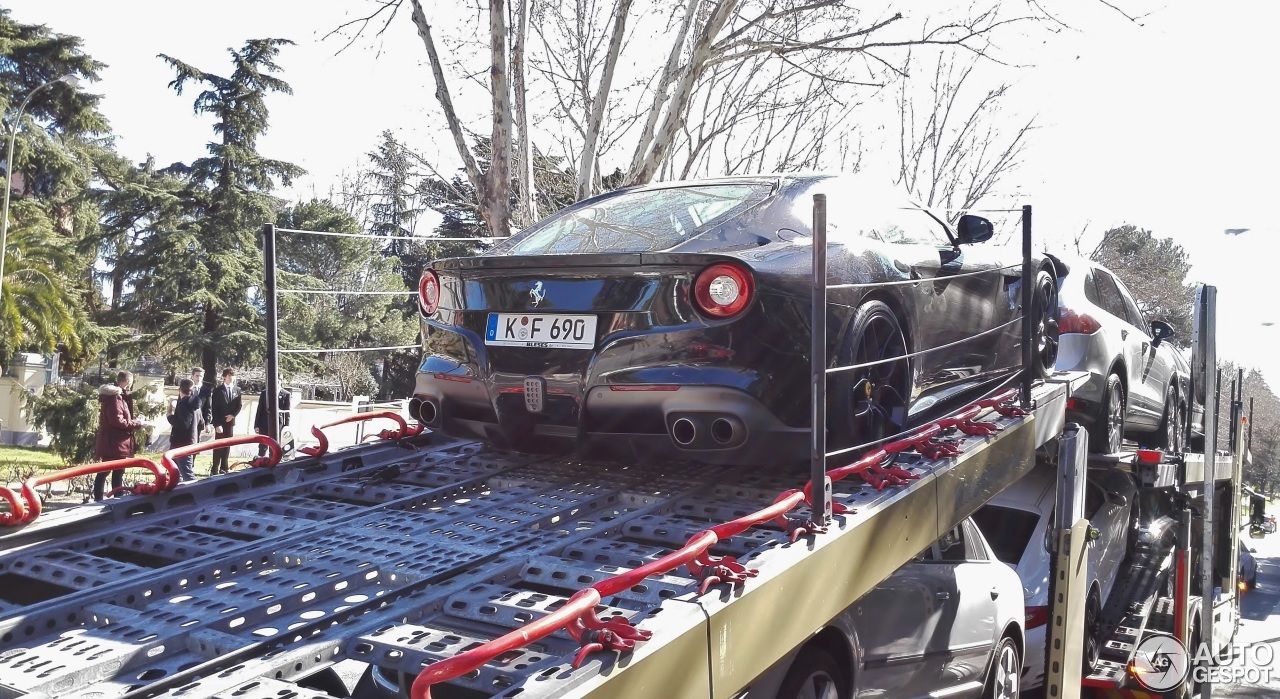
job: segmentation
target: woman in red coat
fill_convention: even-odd
[[[125,390],[132,377],[129,376],[116,384],[105,384],[100,387],[99,394],[100,409],[99,420],[99,429],[95,444],[95,457],[99,462],[130,458],[135,454],[134,431],[142,426],[141,421],[135,419],[125,399]],[[95,475],[94,496],[95,501],[103,501],[106,472]],[[113,489],[123,487],[123,470],[111,471]],[[118,383],[126,383],[123,387]]]

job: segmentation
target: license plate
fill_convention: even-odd
[[[490,345],[528,347],[582,349],[594,348],[597,318],[593,315],[527,314],[489,313],[488,318],[485,344]]]
[[[526,410],[532,413],[543,413],[546,382],[544,378],[539,376],[531,376],[524,379],[524,398]]]

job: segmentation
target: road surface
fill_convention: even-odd
[[[1266,675],[1269,668],[1269,679],[1263,677],[1261,683],[1239,682],[1229,685],[1215,685],[1211,696],[1229,699],[1280,699],[1280,533],[1273,533],[1260,540],[1242,538],[1242,546],[1257,550],[1254,556],[1258,563],[1257,588],[1245,594],[1242,603],[1242,623],[1237,641],[1254,646],[1234,662],[1248,668],[1251,664],[1248,656],[1265,659],[1272,658],[1271,666],[1258,674]],[[1268,645],[1270,650],[1257,649],[1257,645]]]

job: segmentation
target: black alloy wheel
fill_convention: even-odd
[[[1020,684],[1022,665],[1017,648],[1012,639],[1006,636],[998,644],[992,657],[983,693],[983,699],[1018,699],[1020,695]]]
[[[831,450],[881,441],[905,431],[912,383],[905,335],[897,318],[884,302],[870,301],[857,308],[852,325],[839,354],[839,365],[859,367],[837,374],[835,398],[836,420],[828,423],[833,426]]]
[[[1097,594],[1091,594],[1087,602],[1084,623],[1084,645],[1082,655],[1082,675],[1086,677],[1091,674],[1097,666],[1101,653],[1100,630],[1099,626],[1100,606]]]
[[[1182,413],[1175,388],[1171,385],[1166,392],[1165,398],[1164,413],[1161,420],[1160,441],[1159,447],[1171,453],[1178,453],[1182,451],[1181,441],[1183,429],[1182,418]]]
[[[1046,378],[1054,373],[1058,356],[1059,342],[1059,322],[1060,312],[1057,282],[1048,271],[1041,270],[1036,277],[1033,289],[1033,325],[1032,332],[1033,354],[1033,367],[1037,377]]]
[[[834,658],[823,647],[813,646],[802,651],[788,671],[777,694],[777,699],[848,699],[850,692],[844,673]]]

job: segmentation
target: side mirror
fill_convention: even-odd
[[[991,239],[994,233],[993,223],[982,217],[971,215],[965,215],[960,218],[957,228],[958,244],[974,244],[984,242]]]
[[[1254,548],[1249,548],[1249,553],[1253,554],[1258,552],[1257,551],[1255,548]]]
[[[1249,537],[1252,539],[1264,539],[1266,535],[1264,530],[1260,527],[1250,527]]]
[[[1164,321],[1156,320],[1151,323],[1151,332],[1153,339],[1153,345],[1157,346],[1164,340],[1171,338],[1174,334],[1174,329],[1170,324]]]
[[[1128,500],[1126,496],[1119,494],[1108,494],[1108,498],[1112,504],[1119,507],[1123,507],[1128,504]]]

